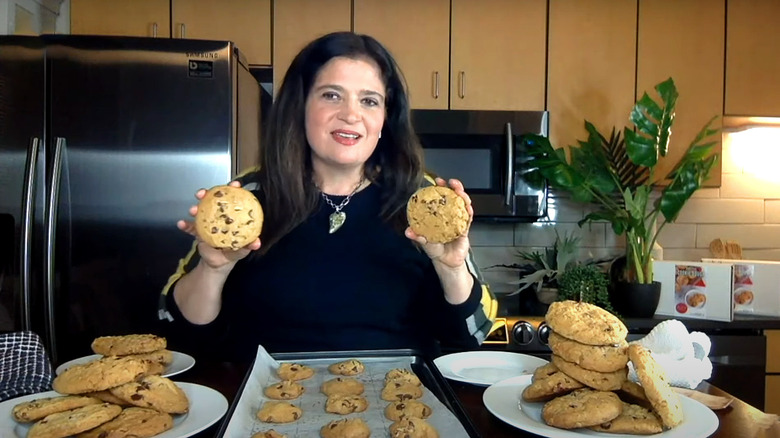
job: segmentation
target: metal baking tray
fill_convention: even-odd
[[[363,350],[349,351],[315,352],[277,353],[270,355],[278,361],[293,361],[303,363],[310,361],[323,359],[336,361],[350,359],[406,358],[410,361],[411,369],[419,378],[427,390],[441,402],[460,422],[469,437],[476,438],[480,436],[446,380],[432,362],[414,350],[404,349],[395,349],[391,350]],[[232,402],[216,436],[224,437],[239,402],[255,366],[254,360],[243,380],[237,395]],[[274,424],[269,424],[269,428],[273,428]]]

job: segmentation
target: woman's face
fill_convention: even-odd
[[[312,161],[315,166],[321,165],[344,168],[359,167],[370,157],[376,147],[385,118],[385,98],[386,92],[378,66],[374,62],[364,58],[356,59],[337,57],[332,59],[321,68],[307,97],[305,109],[305,119],[306,137],[312,149]]]

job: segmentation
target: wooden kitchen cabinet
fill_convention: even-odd
[[[325,34],[336,31],[350,31],[352,10],[351,5],[351,0],[275,0],[273,7],[273,71],[274,95],[279,87],[287,70],[295,55],[310,41]]]
[[[645,92],[655,98],[659,97],[652,87],[670,77],[674,79],[679,95],[676,105],[676,113],[671,140],[666,158],[660,160],[656,173],[658,177],[667,174],[683,155],[685,151],[704,125],[714,116],[718,116],[712,127],[720,129],[723,110],[723,68],[725,53],[725,38],[726,0],[653,0],[639,2],[638,44],[637,59],[637,100]],[[721,160],[719,160],[706,184],[719,187],[721,178]],[[721,152],[721,135],[715,135],[708,140],[716,142],[715,151]]]
[[[71,34],[152,37],[170,38],[171,34],[170,29],[170,9],[169,0],[71,0],[70,7]]]
[[[780,116],[780,89],[777,85],[777,81],[780,76],[780,56],[778,56],[778,44],[780,40],[780,28],[777,24],[777,20],[780,15],[780,3],[776,0],[742,0],[728,2],[727,21],[725,96],[725,114],[741,116]]]
[[[452,0],[451,29],[450,108],[476,110],[543,110],[545,89],[545,61],[547,30],[547,0],[483,0],[478,2],[471,0]]]
[[[449,52],[450,0],[429,0],[422,2],[415,0],[354,0],[354,32],[373,36],[390,51],[403,73],[408,86],[411,107],[418,109],[447,109],[449,105]]]
[[[772,375],[772,373],[780,373],[780,330],[765,330],[764,333],[766,337],[766,370],[765,401],[765,412],[769,413],[780,414],[780,375]]]
[[[637,1],[591,0],[550,0],[549,21],[547,108],[550,113],[550,141],[556,147],[575,145],[577,140],[587,138],[583,120],[590,120],[600,132],[608,136],[614,126],[621,129],[629,123],[629,113],[634,103],[637,20]]]
[[[249,63],[255,65],[271,65],[271,0],[222,0],[218,2],[211,0],[171,0],[172,21],[173,25],[172,34],[173,38],[183,38],[233,41],[240,50],[247,57]]]

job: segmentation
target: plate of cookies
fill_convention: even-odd
[[[717,429],[719,421],[716,415],[705,405],[679,394],[670,387],[665,371],[642,345],[626,343],[627,329],[620,319],[600,307],[583,302],[564,301],[551,303],[545,318],[552,331],[548,341],[552,352],[550,362],[535,369],[532,375],[517,376],[492,384],[483,394],[483,401],[488,410],[501,420],[521,429],[548,437],[561,437],[587,435],[602,436],[655,435],[665,437],[688,438],[707,437]],[[628,365],[630,361],[636,371],[638,382],[628,380]]]
[[[167,350],[167,340],[163,337],[150,334],[129,334],[131,335],[98,337],[92,343],[91,348],[95,354],[73,359],[58,366],[55,371],[58,376],[67,369],[75,365],[80,365],[100,359],[107,356],[133,357],[150,362],[153,372],[164,377],[170,377],[188,370],[194,366],[195,360],[192,356],[179,352]]]

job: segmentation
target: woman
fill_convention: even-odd
[[[173,321],[173,327],[194,345],[251,358],[260,343],[271,352],[411,348],[435,355],[440,343],[465,348],[477,347],[492,325],[480,301],[490,305],[490,296],[468,269],[469,243],[467,235],[447,244],[434,244],[408,230],[405,209],[409,196],[424,183],[421,148],[411,127],[408,101],[401,75],[391,55],[373,38],[348,32],[328,34],[310,43],[294,59],[285,76],[268,120],[258,170],[238,180],[254,192],[264,207],[265,218],[261,238],[238,251],[219,250],[197,241],[197,257],[184,261],[165,289],[161,316]],[[473,217],[470,201],[461,183],[451,179],[448,184],[465,200]],[[191,221],[179,221],[178,228],[197,237]],[[339,227],[330,223],[334,214],[344,219]],[[176,332],[168,335],[176,342]],[[203,189],[195,197],[203,198]]]

